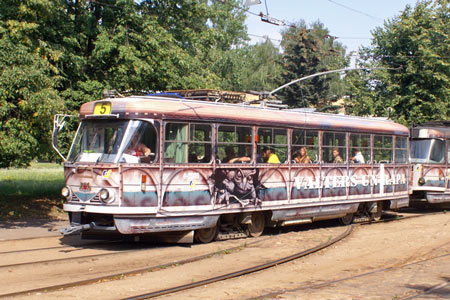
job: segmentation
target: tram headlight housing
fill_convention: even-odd
[[[61,191],[61,195],[66,198],[68,198],[70,195],[70,189],[66,186],[64,187],[63,187]]]
[[[99,193],[99,197],[102,202],[106,203],[110,196],[109,191],[106,189],[101,189]]]
[[[425,184],[425,179],[422,177],[420,177],[418,181],[418,184],[422,186],[423,185]]]

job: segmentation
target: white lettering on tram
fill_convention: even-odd
[[[324,177],[322,181],[317,177],[316,178],[310,177],[304,177],[298,176],[294,177],[295,185],[297,189],[306,189],[329,188],[354,187],[358,185],[366,186],[373,185],[371,186],[379,185],[383,191],[385,185],[393,185],[406,184],[406,176],[403,174],[398,174],[391,178],[386,176],[382,173],[381,175],[364,175],[342,176],[328,176]]]

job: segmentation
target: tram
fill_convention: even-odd
[[[80,124],[64,166],[66,185],[61,192],[66,199],[64,209],[70,216],[70,226],[64,230],[66,234],[79,233],[85,238],[110,234],[135,237],[165,233],[206,243],[218,238],[240,235],[259,236],[267,226],[284,226],[335,218],[346,224],[351,223],[356,213],[375,219],[380,218],[383,208],[399,208],[408,206],[411,171],[409,160],[409,128],[387,120],[291,110],[278,107],[257,107],[243,103],[238,104],[193,100],[171,94],[107,99],[83,104],[79,112]]]
[[[450,183],[449,179],[450,175],[449,165],[450,161],[450,122],[446,121],[436,121],[434,122],[427,122],[411,128],[411,138],[410,145],[411,149],[412,179],[411,187],[413,192],[411,196],[411,200],[412,204],[418,204],[421,202],[425,202],[429,204],[436,204],[450,202]]]

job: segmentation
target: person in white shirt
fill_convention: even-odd
[[[354,156],[350,159],[355,163],[365,163],[365,160],[360,150],[356,149],[354,149],[353,152],[354,152]]]

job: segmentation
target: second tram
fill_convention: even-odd
[[[411,146],[412,182],[411,187],[413,192],[411,198],[412,203],[425,201],[431,204],[450,202],[450,172],[449,168],[450,160],[450,122],[442,121],[428,122],[411,128]]]

